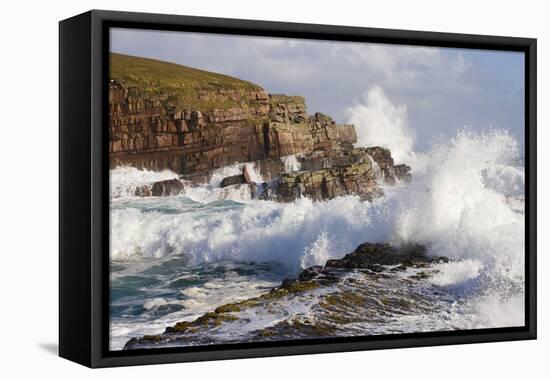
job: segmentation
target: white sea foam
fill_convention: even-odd
[[[250,187],[246,185],[238,186],[220,187],[221,181],[226,177],[242,174],[245,167],[253,183],[262,183],[264,180],[253,163],[237,163],[232,165],[221,168],[214,171],[208,183],[194,186],[186,185],[184,192],[186,197],[196,202],[205,203],[209,203],[222,200],[228,200],[246,202],[250,201],[252,198]],[[138,169],[124,166],[111,170],[110,175],[111,199],[114,201],[126,201],[131,200],[140,201],[145,207],[148,202],[152,204],[157,204],[158,200],[147,198],[138,198],[135,194],[136,188],[146,186],[150,188],[154,182],[173,179],[180,177],[175,173],[167,170],[159,172]],[[170,202],[170,199],[163,199],[163,201]]]
[[[210,186],[215,187],[219,187],[223,179],[226,177],[242,174],[243,170],[243,163],[236,163],[213,171],[211,178],[209,182]]]
[[[125,268],[111,274],[118,279],[129,277],[151,277],[143,271],[156,267],[159,281],[155,284],[160,286],[143,288],[138,296],[129,296],[117,301],[116,305],[131,306],[132,311],[138,311],[135,307],[140,307],[144,310],[140,315],[134,316],[120,315],[111,320],[110,327],[110,347],[114,350],[121,349],[131,337],[141,337],[146,334],[156,334],[161,333],[169,326],[181,321],[191,321],[225,303],[232,303],[263,294],[279,284],[281,279],[276,270],[267,272],[260,269],[251,271],[251,266],[247,264],[214,264],[209,267],[218,267],[217,271],[210,271],[195,267],[191,270],[179,259],[163,259],[157,260],[118,262],[117,266]],[[169,286],[181,280],[188,281],[190,286],[180,289],[177,296],[171,295],[163,296]],[[241,269],[248,269],[251,274],[241,275],[237,273]],[[172,306],[171,310],[161,311],[164,306]],[[176,266],[179,273],[174,274],[173,266]],[[209,281],[202,281],[206,274]],[[197,276],[196,272],[202,273]]]
[[[250,202],[252,195],[250,187],[247,185],[243,185],[229,186],[222,188],[208,184],[209,185],[201,185],[194,187],[186,187],[184,191],[184,196],[196,202],[206,204],[224,200],[228,200],[240,202]]]
[[[262,177],[254,163],[236,163],[231,165],[220,168],[213,171],[209,184],[212,187],[219,187],[222,180],[226,177],[239,175],[243,173],[245,169],[248,173],[252,182],[256,183],[260,183],[265,181]]]
[[[284,166],[285,172],[289,172],[300,171],[301,167],[301,163],[297,160],[297,155],[288,155],[281,157],[281,161],[282,161]]]
[[[519,294],[508,296],[503,296],[497,291],[476,298],[468,305],[476,316],[476,321],[487,327],[508,327],[521,326],[525,324],[525,299],[523,294]]]
[[[248,173],[250,180],[254,183],[261,183],[265,181],[254,163],[244,163],[243,168]]]
[[[316,240],[305,248],[304,253],[301,259],[301,267],[304,268],[316,265],[323,265],[331,256],[331,243],[330,239],[325,231],[321,232]]]
[[[456,259],[473,259],[508,276],[523,280],[524,215],[513,210],[502,192],[504,180],[496,191],[487,185],[482,173],[497,167],[508,166],[517,153],[517,144],[509,134],[502,132],[480,134],[461,132],[447,144],[435,146],[430,152],[417,157],[412,184],[386,190],[386,197],[372,202],[363,202],[354,196],[342,197],[324,202],[316,202],[303,198],[289,204],[255,200],[227,207],[221,212],[219,207],[209,205],[197,208],[187,203],[173,204],[180,213],[154,211],[155,205],[151,205],[151,211],[124,206],[112,209],[111,256],[116,259],[153,258],[172,254],[186,254],[195,262],[229,259],[251,261],[279,261],[294,269],[310,264],[321,264],[328,258],[338,258],[351,251],[359,244],[366,241],[416,242],[428,245],[432,253]],[[212,188],[191,188],[186,194],[190,199],[206,204],[220,200],[219,195],[211,196]],[[509,184],[516,194],[522,190],[513,179]],[[512,167],[520,173],[522,168]],[[208,193],[201,197],[201,191]]]
[[[220,187],[222,180],[227,177],[242,174],[246,171],[252,183],[262,183],[264,180],[254,163],[235,163],[235,164],[218,169],[213,172],[210,180],[207,184],[190,187],[186,187],[185,192],[185,196],[193,201],[206,204],[222,200],[228,200],[240,202],[249,202],[252,198],[252,194],[250,186],[246,185],[229,186],[224,188]]]
[[[481,133],[463,130],[448,142],[433,146],[428,152],[410,154],[413,178],[410,184],[385,189],[385,196],[372,202],[361,201],[357,196],[346,196],[323,202],[315,202],[304,197],[288,204],[250,199],[250,194],[238,191],[232,194],[223,192],[236,189],[218,188],[223,177],[242,172],[242,165],[236,165],[216,173],[208,185],[188,188],[183,196],[168,198],[142,198],[113,202],[111,213],[111,259],[140,261],[178,255],[186,256],[191,263],[226,261],[280,262],[287,267],[289,275],[304,267],[324,264],[328,258],[339,258],[352,251],[362,242],[415,242],[427,245],[430,254],[452,258],[453,262],[436,266],[437,272],[429,279],[431,284],[455,290],[467,290],[469,282],[476,282],[481,291],[464,303],[455,302],[442,314],[403,317],[378,328],[378,332],[402,329],[409,332],[435,329],[492,327],[523,324],[524,250],[525,245],[523,199],[524,193],[524,170],[518,163],[520,154],[518,144],[510,134],[500,131]],[[185,313],[195,314],[221,303],[228,289],[203,286],[183,292]],[[122,187],[158,179],[146,172],[117,168],[111,172],[111,181]],[[152,330],[186,318],[176,313],[159,323],[146,325]],[[235,288],[234,293],[246,297],[246,292],[257,292],[246,286]],[[161,179],[173,178],[176,174],[164,172]],[[124,334],[125,324],[119,324],[116,332]],[[142,180],[127,178],[143,175]],[[214,292],[217,299],[210,301]]]
[[[166,170],[159,172],[144,170],[139,170],[132,167],[120,166],[110,170],[110,195],[112,199],[125,198],[129,198],[134,197],[135,189],[140,186],[149,185],[157,181],[169,180],[171,179],[178,178],[178,175],[172,171]]]
[[[376,216],[369,217],[371,204],[360,201],[358,197],[342,197],[326,202],[314,202],[304,197],[290,204],[256,200],[241,204],[229,204],[224,208],[208,206],[198,207],[194,204],[180,202],[171,206],[178,212],[143,211],[132,207],[113,208],[111,212],[111,258],[116,259],[154,258],[174,254],[185,254],[195,262],[231,259],[249,261],[279,261],[296,270],[301,264],[302,253],[316,241],[323,230],[335,240],[332,245],[330,257],[339,257],[354,249],[357,244],[369,239],[369,234],[376,239],[376,231],[368,232],[370,227],[376,228]],[[311,261],[324,262],[318,256]],[[337,235],[347,235],[344,239]]]
[[[489,295],[472,298],[471,302],[462,303],[457,301],[448,303],[445,309],[439,312],[396,316],[390,317],[383,323],[367,323],[357,324],[358,331],[364,333],[386,334],[391,333],[407,333],[430,332],[442,330],[467,330],[488,328],[511,327],[521,326],[525,324],[524,307],[524,298],[518,295],[507,298],[503,298],[497,295]]]
[[[147,311],[140,317],[120,317],[110,323],[110,347],[114,350],[120,350],[130,338],[143,336],[145,334],[156,334],[161,333],[169,326],[181,321],[190,321],[205,313],[214,309],[222,304],[235,302],[263,294],[279,283],[280,277],[276,280],[271,276],[260,278],[255,275],[240,276],[231,272],[226,272],[201,285],[193,286],[180,290],[181,295],[169,299],[160,297],[145,300],[138,298],[130,298],[130,303],[138,303]],[[165,305],[174,305],[179,307],[173,311],[161,316],[151,317],[150,312],[154,311]],[[126,263],[131,271],[137,265],[143,265],[143,260],[135,263]],[[189,279],[194,277],[186,274],[173,279]],[[169,262],[177,266],[182,262],[176,259]],[[149,263],[145,268],[150,268]],[[133,271],[130,275],[137,274]]]
[[[427,244],[434,253],[457,259],[474,259],[503,276],[522,282],[524,269],[524,215],[514,210],[507,201],[505,195],[487,186],[483,178],[482,172],[501,166],[509,166],[518,158],[518,145],[512,136],[505,132],[497,131],[480,134],[469,131],[462,131],[448,143],[436,146],[428,153],[417,157],[415,164],[423,168],[412,173],[416,177],[400,199],[400,209],[396,224],[397,235],[403,240]],[[512,182],[512,186],[518,195],[524,192]]]
[[[525,175],[523,169],[518,167],[503,165],[494,165],[496,166],[488,167],[481,172],[484,184],[489,188],[505,195],[510,196],[523,196],[525,184]]]
[[[165,305],[169,303],[166,299],[162,298],[155,298],[147,301],[143,304],[143,308],[147,310],[151,310],[159,307],[160,306]]]
[[[464,282],[478,277],[483,267],[482,263],[476,260],[466,259],[467,260],[458,261],[442,264],[438,264],[437,269],[437,273],[430,277],[429,281],[438,286],[447,286],[460,284]]]
[[[380,185],[384,185],[384,175],[378,163],[369,155],[367,155],[370,161],[378,184]]]

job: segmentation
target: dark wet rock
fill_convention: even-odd
[[[185,188],[183,184],[180,180],[176,179],[172,179],[170,180],[166,180],[153,183],[151,190],[151,194],[154,196],[164,196],[177,195],[183,192]]]
[[[378,273],[382,272],[386,270],[386,268],[381,265],[377,264],[373,265],[370,265],[369,264],[368,269],[374,272]]]
[[[298,277],[298,280],[302,281],[306,281],[311,280],[318,277],[322,274],[323,270],[323,266],[313,266],[303,270]]]
[[[156,182],[151,185],[144,185],[136,187],[134,191],[134,195],[139,197],[162,196],[168,196],[177,195],[183,192],[185,188],[184,184],[180,180],[176,179],[167,180]]]
[[[424,271],[422,271],[415,274],[416,275],[411,276],[412,279],[419,280],[426,279],[430,277],[430,274]]]
[[[221,181],[220,186],[221,187],[223,188],[232,185],[242,184],[246,182],[243,174],[239,174],[241,175],[237,175],[226,177]]]
[[[404,265],[401,264],[397,266],[390,269],[390,273],[391,272],[406,271],[407,269],[408,268]]]
[[[394,246],[390,244],[381,244],[363,243],[354,252],[347,255],[340,259],[336,259],[328,260],[326,264],[326,268],[353,269],[369,269],[376,265],[394,265],[401,264],[406,266],[410,266],[420,263],[428,263],[435,260],[426,254],[426,247],[419,245],[412,245]]]
[[[220,185],[222,188],[234,185],[246,184],[255,185],[254,180],[253,164],[245,164],[242,169],[242,173],[237,175],[225,177],[221,182]]]

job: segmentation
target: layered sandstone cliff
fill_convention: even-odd
[[[353,147],[357,140],[354,125],[336,124],[329,116],[319,113],[308,115],[303,97],[267,93],[257,85],[227,76],[160,61],[115,54],[111,54],[111,80],[109,84],[109,145],[111,166],[128,165],[142,169],[157,170],[169,169],[182,175],[183,181],[195,183],[205,182],[213,170],[236,163],[253,162],[266,181],[261,188],[262,198],[289,201],[301,196],[308,196],[320,200],[346,194],[356,194],[367,200],[382,194],[376,182],[381,178],[390,185],[399,179],[408,179],[409,169],[405,166],[395,166],[389,150],[378,147],[367,149]],[[287,172],[281,158],[295,155],[301,168],[299,172]],[[232,185],[251,184],[244,176],[235,178]]]

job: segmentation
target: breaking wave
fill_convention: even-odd
[[[158,172],[143,170],[139,170],[132,167],[120,166],[111,170],[110,175],[110,194],[111,200],[116,200],[122,198],[130,198],[134,197],[136,188],[145,185],[152,185],[154,182],[178,178],[177,174],[168,170]]]
[[[405,105],[396,106],[388,99],[383,89],[377,85],[372,85],[364,95],[362,101],[347,109],[349,116],[348,123],[356,125],[357,141],[357,146],[380,146],[390,148],[393,157],[397,163],[409,163],[410,159],[414,156],[414,132],[408,125],[407,115],[408,111]]]
[[[115,263],[161,261],[174,257],[183,258],[190,265],[218,263],[276,263],[283,267],[286,278],[307,266],[324,264],[329,258],[340,258],[365,242],[421,243],[427,246],[429,253],[450,258],[452,262],[438,266],[438,272],[429,279],[432,284],[457,294],[458,306],[434,317],[410,318],[411,330],[424,324],[427,330],[438,322],[464,328],[523,325],[525,233],[524,228],[524,170],[518,143],[508,132],[496,130],[484,133],[462,130],[447,142],[434,145],[428,151],[415,153],[408,162],[412,168],[412,182],[385,189],[385,196],[372,202],[362,201],[356,196],[339,197],[328,201],[315,202],[307,198],[301,198],[291,203],[282,203],[252,199],[249,186],[238,188],[219,188],[222,177],[242,173],[242,163],[216,172],[208,184],[188,188],[180,196],[142,198],[127,196],[137,185],[178,176],[171,172],[152,173],[131,168],[117,168],[111,171],[111,258]],[[288,159],[289,170],[297,169],[292,159]],[[151,302],[146,305],[153,308],[161,303]]]
[[[341,197],[325,202],[314,202],[304,197],[289,204],[250,199],[250,192],[237,190],[230,195],[220,196],[216,183],[222,180],[215,174],[210,184],[187,189],[183,196],[168,198],[137,198],[112,202],[111,254],[113,259],[153,258],[174,254],[186,255],[196,262],[228,259],[250,261],[278,261],[295,269],[311,264],[321,264],[328,258],[338,258],[351,251],[359,244],[366,241],[416,242],[427,244],[433,253],[454,258],[474,258],[518,277],[523,273],[524,213],[510,206],[508,199],[512,196],[521,201],[523,194],[523,168],[514,164],[519,156],[517,143],[509,133],[496,131],[484,134],[462,131],[448,143],[434,146],[428,153],[418,154],[413,164],[413,180],[410,184],[386,189],[386,196],[373,202],[364,202],[354,196]],[[151,173],[129,168],[117,168],[111,172],[111,185],[116,184],[114,193],[130,191],[122,188],[122,183],[133,185],[158,179],[172,178],[177,175],[169,172]],[[239,173],[243,167],[236,166],[225,169],[219,176]]]

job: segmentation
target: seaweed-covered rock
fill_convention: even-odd
[[[178,322],[158,335],[149,335],[129,340],[123,349],[149,348],[163,346],[191,345],[196,342],[205,343],[217,342],[215,336],[220,327],[233,327],[234,331],[241,329],[240,324],[250,324],[250,316],[257,320],[254,314],[267,312],[272,316],[278,308],[281,318],[276,322],[269,320],[266,327],[250,331],[245,340],[252,341],[279,340],[336,336],[347,331],[345,326],[353,323],[375,321],[380,317],[389,314],[417,314],[423,311],[431,311],[431,300],[423,296],[424,290],[414,290],[414,285],[421,285],[430,275],[430,270],[438,269],[432,263],[449,262],[445,257],[434,258],[427,255],[425,246],[409,245],[395,246],[385,243],[363,243],[355,251],[339,259],[328,260],[324,267],[316,266],[304,269],[297,277],[285,279],[279,286],[262,295],[237,302],[224,304],[194,320]],[[317,303],[311,309],[316,316],[304,316],[286,311],[288,303],[305,300]],[[398,273],[414,266],[409,275]],[[397,265],[389,270],[386,265]],[[446,295],[437,291],[436,296]]]

